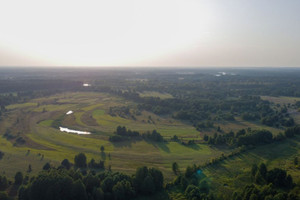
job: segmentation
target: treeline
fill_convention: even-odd
[[[23,79],[21,78],[17,80],[0,80],[0,93],[4,93],[21,92],[31,93],[35,91],[56,91],[71,90],[80,88],[82,86],[82,82],[78,81],[71,80],[55,79],[56,80],[50,79],[38,79],[34,78],[30,79]]]
[[[190,146],[191,145],[195,145],[196,144],[195,140],[192,139],[185,141],[181,139],[179,139],[177,135],[175,135],[171,137],[170,140],[170,141],[177,142],[183,145]]]
[[[19,185],[24,184],[19,188],[18,197],[21,200],[39,200],[43,199],[54,200],[60,199],[67,200],[112,200],[131,199],[139,196],[148,195],[146,196],[152,195],[163,190],[164,177],[160,170],[153,168],[143,167],[137,168],[135,175],[129,176],[118,172],[104,171],[97,173],[94,171],[90,171],[86,174],[82,172],[81,168],[87,166],[82,161],[78,161],[83,154],[82,153],[75,156],[75,168],[60,167],[58,168],[50,168],[39,173],[37,176],[33,177],[28,181],[19,180]],[[76,165],[80,168],[76,169]],[[2,180],[0,176],[0,181]]]
[[[131,199],[139,196],[155,194],[163,189],[163,176],[161,172],[154,168],[141,167],[137,169],[135,175],[130,176],[117,172],[116,173],[110,172],[102,172],[97,174],[89,173],[87,175],[83,175],[78,171],[71,169],[72,170],[60,169],[52,169],[40,172],[37,176],[32,178],[28,183],[21,186],[19,190],[18,197],[21,200],[39,200],[43,199],[54,200],[60,199],[67,200],[112,200]]]
[[[114,135],[109,137],[109,141],[113,142],[117,142],[129,140],[134,139],[141,139],[150,140],[156,142],[163,142],[164,140],[160,133],[159,133],[155,130],[154,130],[151,132],[147,131],[146,133],[141,134],[140,132],[136,131],[132,131],[124,126],[123,127],[119,126],[116,128],[116,132],[115,130]]]
[[[61,199],[66,200],[112,200],[133,199],[138,197],[156,195],[164,195],[164,199],[169,199],[168,192],[177,189],[188,199],[198,199],[213,200],[215,199],[212,193],[210,193],[210,188],[208,184],[204,179],[205,176],[199,167],[193,166],[188,166],[183,174],[179,173],[174,181],[164,185],[164,178],[162,172],[155,168],[149,168],[145,166],[137,168],[136,172],[131,176],[109,170],[96,173],[95,171],[84,172],[83,168],[87,166],[78,163],[78,157],[85,154],[79,153],[74,159],[74,165],[70,163],[65,158],[60,166],[56,168],[52,167],[46,168],[47,164],[45,165],[43,170],[36,176],[30,178],[27,176],[23,177],[22,172],[17,172],[14,179],[13,186],[18,189],[18,200],[38,200],[42,199],[53,200]],[[3,191],[7,189],[11,183],[7,180],[5,176],[0,176],[0,190]],[[0,192],[0,198],[5,200],[11,198],[4,192]]]
[[[244,187],[241,191],[234,192],[232,198],[234,200],[261,200],[259,199],[268,200],[298,200],[299,198],[300,186],[293,182],[292,176],[287,174],[286,170],[280,169],[281,168],[276,168],[269,170],[267,169],[266,165],[263,163],[258,166],[255,163],[252,167],[251,171],[251,175],[253,183]]]
[[[233,147],[237,147],[245,145],[247,146],[252,145],[250,146],[255,146],[259,145],[272,143],[272,142],[284,140],[286,138],[294,137],[296,135],[300,135],[300,126],[296,126],[294,127],[288,128],[283,132],[285,133],[279,133],[278,135],[274,136],[273,135],[270,131],[266,130],[251,130],[249,127],[247,130],[243,129],[240,130],[235,133],[232,131],[228,132],[230,133],[218,134],[216,133],[212,136],[208,136],[205,134],[203,138],[208,144],[215,145],[227,145]]]

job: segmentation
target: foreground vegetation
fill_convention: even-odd
[[[137,168],[135,174],[131,176],[117,172],[112,172],[110,168],[107,170],[102,166],[92,165],[93,159],[87,164],[85,154],[80,153],[74,157],[74,165],[66,159],[62,161],[60,166],[56,168],[47,163],[38,175],[30,178],[27,176],[23,177],[22,172],[17,172],[14,178],[14,183],[8,182],[5,176],[0,176],[0,190],[5,190],[7,189],[11,192],[17,192],[18,199],[26,200],[53,199],[71,199],[86,200],[91,199],[96,200],[109,199],[138,199],[148,196],[152,198],[165,199],[171,199],[174,193],[181,194],[183,198],[190,199],[202,199],[206,200],[223,199],[222,194],[211,190],[211,185],[207,182],[207,178],[203,171],[203,167],[194,165],[186,167],[185,171],[179,171],[177,163],[173,163],[172,167],[173,171],[177,176],[172,182],[164,183],[164,177],[160,170],[153,168],[141,167]],[[299,199],[300,189],[300,185],[295,183],[291,175],[287,174],[287,171],[279,168],[268,170],[266,164],[262,163],[259,165],[253,164],[249,173],[245,173],[245,176],[250,177],[250,184],[236,190],[230,198],[234,200],[247,199],[262,199],[295,200]],[[9,199],[8,195],[4,192],[0,192],[1,199]],[[298,160],[294,160],[294,164],[298,164]],[[99,167],[101,171],[96,172]]]

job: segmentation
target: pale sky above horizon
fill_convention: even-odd
[[[267,66],[300,67],[300,0],[125,0],[88,0],[84,1],[72,0],[8,0],[0,0],[0,66],[188,66],[192,67],[225,66],[252,67]]]

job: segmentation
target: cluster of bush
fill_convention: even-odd
[[[124,141],[132,139],[141,139],[150,140],[156,142],[163,142],[164,140],[160,133],[159,133],[155,130],[154,130],[151,132],[147,131],[146,133],[141,134],[140,132],[136,131],[132,131],[124,126],[122,127],[120,126],[119,125],[114,133],[114,135],[109,137],[109,141],[113,142],[117,142]]]
[[[177,135],[175,135],[169,139],[171,140],[169,141],[177,142],[183,145],[189,146],[197,144],[196,143],[196,141],[192,139],[190,140],[184,141],[180,139],[179,139]]]
[[[61,125],[64,118],[64,115],[61,115],[61,116],[54,120],[53,121],[51,124],[52,127],[58,129]]]
[[[208,128],[213,128],[214,127],[214,123],[212,121],[208,120],[202,122],[198,122],[198,123],[194,125],[197,130],[200,131],[203,129]]]
[[[295,136],[296,135],[300,135],[300,126],[295,126],[293,127],[288,128],[283,132],[285,133],[279,133],[278,135],[274,136],[273,135],[270,131],[266,130],[256,130],[246,129],[248,130],[242,129],[240,130],[235,133],[231,131],[228,133],[222,134],[218,134],[216,133],[212,136],[210,136],[204,135],[203,139],[209,144],[214,145],[226,145],[234,147],[244,146],[242,145],[250,146],[248,145],[254,146],[271,143],[275,141],[280,141],[285,139],[286,138],[290,138]]]
[[[109,109],[108,114],[112,116],[119,116],[125,118],[125,116],[131,115],[130,114],[130,108],[127,106],[116,106],[112,107],[109,107]]]
[[[272,113],[273,114],[269,114],[269,115],[262,118],[261,119],[261,123],[268,126],[273,126],[277,127],[281,126],[290,127],[295,125],[294,119],[290,117],[286,112],[286,114],[282,114]]]
[[[249,130],[242,129],[235,133],[231,131],[228,133],[223,134],[219,134],[215,133],[213,137],[205,135],[204,135],[203,139],[209,143],[207,144],[218,145],[222,145],[235,146],[252,145],[254,146],[262,144],[267,144],[272,142],[273,140],[273,136],[271,132],[267,130],[255,130],[247,129]]]
[[[235,200],[257,200],[261,199],[268,200],[295,200],[299,199],[298,193],[300,192],[300,186],[294,183],[292,178],[285,170],[277,168],[271,170],[267,170],[267,166],[263,163],[258,166],[255,163],[252,167],[251,172],[251,177],[255,184],[251,184],[246,186],[241,192],[234,192],[232,199]]]
[[[185,197],[189,200],[199,199],[202,200],[213,200],[215,199],[213,195],[210,191],[210,188],[200,167],[195,165],[191,166],[187,166],[186,170],[182,173],[179,172],[177,163],[173,163],[172,167],[174,172],[177,176],[174,181],[169,183],[166,185],[166,189],[171,190],[178,190],[185,195]]]

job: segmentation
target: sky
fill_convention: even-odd
[[[10,0],[0,0],[0,66],[134,66],[207,67],[211,66],[223,67],[300,67],[300,0],[125,0]]]

